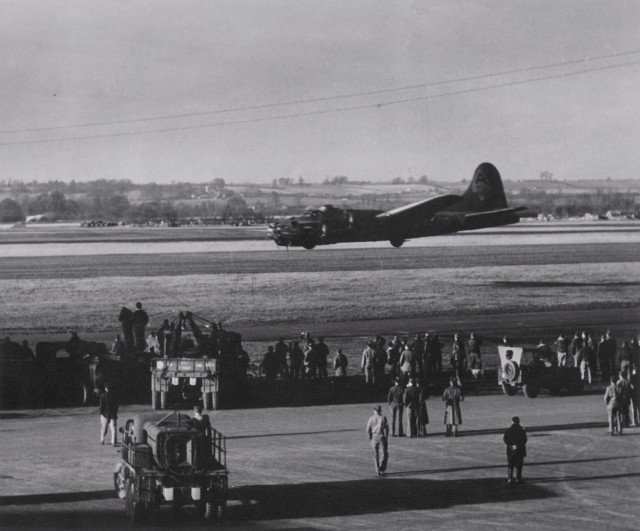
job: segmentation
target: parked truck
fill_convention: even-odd
[[[222,329],[220,325],[197,316],[189,312],[180,312],[178,321],[172,332],[164,334],[162,347],[163,357],[151,359],[151,400],[153,409],[166,409],[177,400],[196,401],[202,400],[203,406],[206,410],[219,409],[224,399],[236,393],[242,384],[242,370],[238,361],[238,354],[242,350],[240,334]],[[196,321],[200,321],[210,332],[205,334]]]

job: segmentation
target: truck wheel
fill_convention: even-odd
[[[137,524],[142,520],[144,511],[142,506],[139,502],[135,502],[135,483],[133,478],[128,478],[126,482],[126,512],[128,519],[131,524]]]
[[[79,383],[77,389],[77,403],[80,405],[88,405],[90,400],[91,395],[91,391],[86,383]]]
[[[518,379],[520,371],[519,367],[517,363],[509,359],[503,366],[503,370],[505,377],[512,381],[514,381]]]
[[[152,409],[156,410],[160,409],[160,405],[161,393],[160,391],[152,391],[151,395]]]
[[[584,388],[584,381],[580,379],[575,379],[577,380],[572,380],[567,386],[568,392],[571,394],[577,394],[581,393]]]
[[[547,385],[547,388],[550,394],[554,395],[558,395],[561,391],[561,387],[558,383],[554,383],[552,384]]]
[[[528,398],[536,398],[540,391],[540,384],[536,381],[532,381],[524,384],[523,389],[524,395]]]
[[[220,503],[217,508],[217,521],[218,525],[223,523],[226,512],[226,500]]]
[[[502,385],[502,389],[505,395],[509,396],[513,396],[517,394],[517,387],[505,382],[504,382],[500,385]]]
[[[213,409],[212,396],[213,393],[209,392],[203,392],[203,406],[205,410],[211,410]]]
[[[167,409],[168,395],[167,391],[161,391],[160,394],[160,407],[163,411]]]

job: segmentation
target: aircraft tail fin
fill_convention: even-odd
[[[455,205],[454,210],[462,212],[483,212],[504,209],[508,208],[507,202],[500,174],[493,164],[486,162],[479,165],[475,171],[469,187],[466,192],[462,195],[462,199],[459,203]]]

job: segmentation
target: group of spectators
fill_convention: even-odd
[[[362,354],[361,367],[367,383],[374,386],[384,381],[387,367],[391,378],[397,379],[405,386],[413,379],[425,384],[434,373],[439,373],[443,371],[443,354],[445,347],[440,338],[438,331],[421,334],[416,334],[412,340],[406,337],[395,336],[389,343],[383,336],[377,336],[368,343]],[[467,340],[463,340],[462,335],[458,333],[454,334],[453,343],[449,352],[448,367],[455,376],[459,384],[462,375],[470,372],[476,377],[482,374],[483,366],[481,351],[481,339],[472,331]]]
[[[590,332],[575,332],[573,338],[569,339],[562,333],[554,343],[555,350],[542,339],[536,348],[539,358],[549,365],[561,367],[577,367],[583,380],[590,383],[594,380],[599,372],[602,383],[609,383],[611,375],[617,378],[621,372],[630,377],[634,368],[640,370],[640,345],[637,337],[632,337],[627,341],[623,341],[618,349],[618,343],[609,329],[596,341]]]
[[[328,372],[327,366],[330,352],[322,336],[315,340],[309,333],[303,333],[299,340],[293,341],[287,344],[281,336],[275,345],[268,347],[267,352],[263,354],[262,371],[266,378],[271,379],[278,377],[291,379],[306,378],[328,378]],[[346,356],[342,353],[342,349],[338,349],[333,361],[335,376],[342,377],[346,376],[346,370],[348,363]]]

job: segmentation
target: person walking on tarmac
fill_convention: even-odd
[[[148,314],[142,308],[142,303],[137,301],[136,306],[137,309],[133,312],[132,319],[133,332],[135,345],[135,349],[139,352],[143,352],[146,348],[145,329],[149,321]]]
[[[508,464],[508,484],[512,484],[514,468],[516,469],[516,483],[522,483],[522,470],[524,462],[524,457],[526,457],[526,451],[527,435],[525,429],[521,426],[519,417],[515,416],[512,419],[512,425],[504,432],[503,440],[506,445],[506,449]]]
[[[389,432],[387,419],[381,413],[382,409],[380,405],[374,406],[374,415],[370,417],[367,423],[367,433],[373,449],[376,472],[378,476],[383,476],[386,471],[388,459],[388,432]]]

